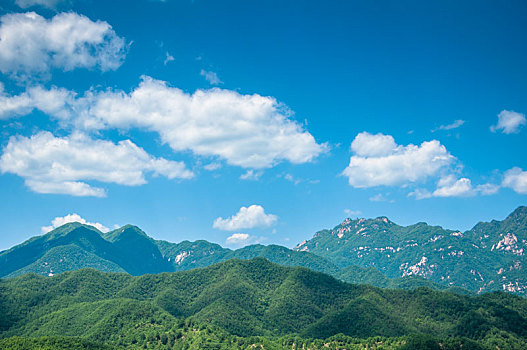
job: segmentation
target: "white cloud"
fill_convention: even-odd
[[[499,191],[500,187],[499,185],[488,183],[484,184],[483,184],[476,186],[475,190],[482,195],[491,195],[495,194]]]
[[[167,52],[166,53],[166,57],[164,61],[164,65],[167,65],[169,62],[174,61],[174,57],[172,56]]]
[[[512,189],[516,192],[520,194],[527,194],[527,171],[523,171],[520,167],[514,167],[505,172],[504,177],[502,184],[503,187],[507,187]]]
[[[344,209],[344,213],[348,216],[350,217],[357,216],[361,214],[361,211],[360,210],[356,210]]]
[[[483,195],[491,195],[496,194],[501,186],[489,183],[479,185],[474,188],[470,179],[466,178],[457,178],[455,175],[451,174],[441,178],[438,182],[436,190],[432,192],[422,188],[418,188],[408,194],[409,197],[414,196],[417,200],[434,197],[465,197],[474,196],[478,194]]]
[[[251,180],[255,181],[260,179],[259,178],[263,175],[263,172],[261,171],[256,171],[252,169],[249,169],[244,173],[240,175],[240,179],[245,180]]]
[[[9,96],[4,91],[3,85],[0,82],[0,120],[22,115],[26,115],[30,113],[35,109],[42,111],[47,114],[53,115],[58,118],[62,119],[69,118],[71,114],[71,106],[75,97],[75,93],[62,88],[53,87],[50,89],[45,89],[39,86],[29,88],[24,92],[15,96]]]
[[[375,135],[366,132],[362,132],[357,135],[353,141],[351,145],[351,149],[355,154],[359,156],[372,157],[377,157],[390,155],[397,147],[393,137],[389,135],[384,135],[380,133]]]
[[[526,118],[524,114],[519,113],[512,111],[502,110],[498,115],[498,121],[497,125],[489,127],[491,131],[494,132],[501,130],[504,134],[518,133],[522,126],[526,125]]]
[[[278,219],[277,215],[270,214],[266,214],[263,207],[259,205],[252,205],[248,207],[241,207],[237,214],[225,219],[218,217],[213,224],[213,228],[229,231],[233,231],[241,229],[248,229],[258,227],[268,227],[276,223]]]
[[[284,179],[297,185],[301,182],[302,182],[302,180],[298,178],[292,177],[294,176],[288,173],[284,175]]]
[[[214,163],[210,163],[203,166],[204,169],[210,171],[214,171],[220,169],[222,166],[222,164],[218,162],[212,162]]]
[[[364,188],[378,186],[396,186],[425,180],[430,177],[438,175],[440,171],[450,166],[455,159],[438,140],[424,142],[419,146],[411,144],[404,146],[396,144],[392,136],[380,134],[374,135],[364,132],[357,135],[350,147],[355,154],[350,159],[350,163],[342,174],[348,177],[350,185],[357,188]]]
[[[43,110],[42,104],[36,102],[36,95],[43,95],[45,90],[39,88],[40,94],[29,93],[11,97],[3,96],[4,102],[14,105],[1,113],[4,118],[16,114],[21,115],[36,107],[57,118],[63,123],[72,123],[77,129],[96,130],[115,128],[125,130],[134,127],[140,128],[158,133],[162,141],[170,146],[176,152],[189,150],[199,156],[217,156],[226,160],[228,164],[246,168],[259,169],[272,167],[283,160],[296,164],[311,162],[319,155],[328,151],[327,143],[318,144],[310,133],[304,130],[302,126],[291,118],[292,112],[273,98],[256,95],[242,95],[234,91],[218,89],[200,90],[191,95],[179,89],[167,86],[165,82],[143,77],[141,85],[129,94],[120,91],[86,92],[83,97],[74,98],[74,92],[67,93],[60,89],[55,89],[54,95],[63,94],[63,100],[53,105],[61,108]]]
[[[242,247],[251,244],[256,244],[260,243],[265,240],[265,237],[257,237],[244,233],[234,233],[226,239],[225,243],[229,246],[239,248],[237,247]]]
[[[0,170],[4,173],[12,173],[24,178],[27,186],[34,191],[40,193],[46,193],[67,194],[77,196],[105,196],[104,189],[89,185],[86,181],[93,181],[133,186],[146,184],[145,173],[151,173],[164,176],[170,179],[178,178],[185,179],[193,177],[193,173],[186,168],[184,163],[153,157],[129,140],[120,141],[116,144],[109,141],[91,139],[85,135],[77,133],[63,138],[57,137],[48,132],[41,132],[28,138],[20,136],[16,137],[11,137],[0,159]]]
[[[64,0],[15,0],[16,5],[17,5],[22,8],[27,8],[35,5],[45,7],[50,9],[54,9],[59,3],[64,2],[66,1]]]
[[[369,198],[370,201],[375,202],[388,202],[392,203],[395,201],[388,198],[384,195],[381,193],[379,193]]]
[[[243,233],[237,233],[233,234],[226,239],[226,244],[233,245],[243,245],[248,243],[250,237],[249,234]]]
[[[413,191],[407,194],[409,195],[406,196],[410,197],[414,196],[417,200],[426,199],[426,198],[430,198],[432,197],[432,193],[430,193],[427,189],[419,188],[418,188]]]
[[[436,190],[431,194],[435,197],[450,197],[471,196],[475,194],[474,190],[472,186],[471,180],[467,178],[456,179],[455,175],[449,175],[442,178],[438,181],[438,186]]]
[[[85,16],[70,12],[57,14],[51,19],[47,19],[33,12],[6,14],[0,18],[0,71],[13,77],[20,79],[34,78],[39,75],[47,76],[52,68],[57,68],[68,71],[78,68],[92,68],[97,67],[103,71],[117,69],[123,62],[126,52],[125,40],[117,36],[108,23],[103,21],[94,22]]]
[[[202,69],[200,73],[200,75],[204,77],[211,85],[216,85],[223,84],[223,83],[219,78],[215,72],[210,71],[206,71]]]
[[[52,221],[52,226],[43,226],[41,229],[43,233],[47,233],[51,231],[56,228],[68,223],[77,222],[97,228],[101,232],[105,233],[109,231],[109,229],[103,225],[97,222],[95,223],[89,222],[87,221],[79,215],[75,213],[69,214],[63,217],[55,217]]]
[[[442,125],[437,128],[432,130],[432,132],[434,132],[440,130],[449,130],[458,128],[462,126],[467,121],[463,120],[455,120],[453,123],[445,125]]]

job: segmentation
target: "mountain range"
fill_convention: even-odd
[[[523,270],[525,261],[524,253],[527,236],[527,207],[519,207],[504,220],[478,224],[466,233],[420,223],[406,227],[395,224],[384,216],[374,219],[347,219],[332,229],[317,232],[312,239],[302,242],[293,249],[275,245],[251,245],[234,251],[204,240],[175,243],[153,239],[136,226],[128,225],[104,234],[94,227],[77,223],[69,223],[41,236],[34,237],[21,244],[0,253],[0,277],[9,278],[32,272],[40,275],[51,276],[64,272],[88,267],[107,272],[124,272],[134,275],[152,274],[187,270],[208,266],[231,259],[251,259],[257,257],[264,257],[272,262],[287,266],[300,266],[328,274],[346,282],[384,287],[410,289],[425,286],[438,290],[450,289],[462,293],[470,292],[479,293],[500,290],[525,295],[527,287],[527,277]]]
[[[482,222],[465,232],[444,229],[439,226],[431,226],[421,222],[414,225],[404,227],[396,224],[385,217],[373,219],[347,219],[332,229],[317,232],[312,239],[301,243],[293,250],[313,253],[329,260],[342,270],[337,275],[346,280],[345,270],[355,271],[355,266],[376,268],[385,275],[392,278],[414,275],[421,276],[441,285],[461,287],[477,293],[500,290],[526,295],[527,286],[527,275],[524,269],[527,262],[525,255],[527,244],[527,207],[521,206],[516,209],[503,221]]]

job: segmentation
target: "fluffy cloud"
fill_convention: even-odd
[[[24,92],[15,96],[10,96],[5,93],[3,85],[0,82],[0,120],[22,115],[26,115],[37,109],[47,114],[52,115],[60,119],[68,119],[71,115],[71,107],[73,103],[75,95],[74,93],[65,89],[53,87],[50,89],[45,89],[39,86],[29,88]]]
[[[124,130],[135,127],[158,133],[162,141],[167,144],[175,151],[190,151],[199,156],[215,156],[226,160],[227,164],[254,169],[269,168],[282,161],[288,161],[295,164],[310,162],[329,149],[327,144],[318,144],[310,133],[304,130],[302,125],[291,119],[291,111],[271,97],[256,95],[242,95],[234,91],[218,89],[200,90],[191,95],[179,89],[170,87],[164,82],[144,77],[142,83],[129,94],[120,91],[88,92],[83,96],[75,98],[75,94],[57,88],[48,91],[54,96],[62,96],[63,100],[46,109],[36,99],[47,91],[42,89],[11,97],[4,96],[4,102],[11,107],[0,110],[0,116],[20,115],[35,108],[40,109],[65,123],[73,123],[76,128],[87,130],[97,130],[115,128]]]
[[[237,248],[252,244],[257,244],[261,243],[266,240],[266,237],[258,237],[254,236],[244,233],[234,233],[226,239],[225,243],[228,247],[229,246]]]
[[[524,114],[519,113],[511,111],[504,110],[498,114],[498,121],[497,125],[489,127],[491,131],[494,132],[501,130],[501,132],[506,134],[517,133],[520,131],[521,127],[526,124],[526,118]]]
[[[241,245],[245,243],[249,240],[250,236],[249,234],[243,233],[236,233],[234,234],[233,234],[226,239],[226,243],[230,245]]]
[[[125,56],[126,47],[124,39],[117,36],[108,23],[103,21],[94,22],[85,16],[74,13],[61,13],[56,15],[51,19],[47,19],[33,12],[6,14],[0,18],[0,71],[5,74],[9,74],[20,79],[48,74],[52,68],[58,68],[67,71],[77,68],[92,68],[97,67],[103,71],[117,69],[122,63]]]
[[[90,110],[91,119],[87,126],[128,128],[133,126],[146,128],[159,133],[163,141],[169,144],[174,151],[183,151],[190,150],[196,154],[204,156],[217,156],[226,160],[229,164],[249,168],[267,168],[282,160],[298,163],[309,162],[326,150],[327,146],[317,144],[312,135],[302,129],[301,125],[288,118],[291,112],[277,102],[274,98],[257,95],[241,95],[233,91],[217,89],[207,90],[199,90],[190,95],[176,88],[169,87],[163,82],[145,77],[139,87],[130,94],[108,92],[100,94]]]
[[[520,194],[527,194],[527,171],[523,171],[520,167],[515,167],[505,172],[504,177],[502,184],[503,187],[507,187],[512,189],[516,192]]]
[[[351,157],[348,167],[341,173],[348,177],[350,185],[357,188],[364,188],[384,185],[388,186],[403,185],[424,180],[433,176],[437,176],[439,172],[452,164],[455,159],[438,140],[424,142],[419,146],[411,144],[404,146],[396,144],[392,136],[380,134],[374,135],[364,132],[357,135],[351,145],[351,149],[355,154]]]
[[[193,173],[186,169],[184,163],[153,157],[148,154],[129,140],[121,141],[116,144],[109,141],[91,139],[85,135],[77,133],[67,137],[56,137],[48,132],[41,132],[29,138],[20,136],[16,137],[11,137],[0,159],[0,170],[4,173],[12,173],[24,178],[27,186],[34,191],[40,193],[46,193],[67,194],[77,196],[105,196],[104,189],[89,185],[84,181],[94,181],[132,186],[146,184],[145,173],[149,172],[155,175],[161,175],[171,179],[177,178],[186,179],[193,177]]]
[[[241,229],[248,229],[258,227],[268,227],[276,223],[278,216],[271,214],[266,214],[263,207],[259,205],[252,205],[248,207],[241,207],[237,214],[225,219],[220,217],[215,220],[213,224],[213,228],[229,231],[233,231]]]
[[[216,73],[212,71],[206,71],[202,69],[200,73],[200,75],[204,77],[211,85],[216,85],[223,84],[223,82],[221,81]]]
[[[83,224],[92,226],[96,228],[100,231],[105,233],[109,231],[109,229],[103,225],[97,222],[95,223],[89,222],[87,221],[79,215],[75,213],[69,214],[63,217],[55,217],[52,221],[52,226],[43,226],[41,229],[43,233],[47,233],[51,231],[56,228],[68,223],[77,222]]]
[[[468,197],[478,195],[492,195],[498,192],[500,187],[501,186],[489,183],[483,184],[473,187],[471,180],[467,178],[457,178],[455,175],[451,174],[441,178],[438,182],[436,190],[431,192],[425,189],[419,188],[409,194],[408,196],[414,196],[417,200],[434,197]]]
[[[365,132],[363,132],[358,134],[352,142],[351,146],[351,150],[358,156],[370,157],[379,157],[388,155],[392,153],[397,147],[393,137],[389,135],[384,135],[380,133],[375,135]]]
[[[444,177],[439,180],[437,189],[431,194],[436,197],[448,197],[471,196],[475,194],[472,185],[471,180],[467,178],[463,178],[457,179],[454,175],[450,175]]]
[[[499,191],[500,187],[499,185],[488,183],[484,184],[483,184],[476,186],[475,190],[482,195],[491,195],[495,194]]]

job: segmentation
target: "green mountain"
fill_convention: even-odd
[[[42,236],[34,237],[19,245],[0,253],[0,277],[10,275],[10,276],[19,275],[30,271],[48,275],[52,275],[57,271],[66,271],[83,266],[83,256],[88,256],[104,270],[113,271],[116,266],[115,260],[119,260],[118,255],[111,243],[104,239],[99,231],[93,227],[76,223],[71,223],[60,227]],[[69,251],[73,252],[73,255],[60,255]],[[41,259],[47,255],[49,261]],[[33,265],[34,270],[30,270],[29,265]]]
[[[77,223],[66,224],[42,236],[35,237],[19,245],[0,253],[0,277],[12,277],[31,272],[46,276],[87,267],[110,272],[125,272],[136,275],[189,270],[233,259],[251,259],[259,256],[284,266],[303,266],[315,271],[326,273],[347,282],[389,288],[412,289],[423,286],[438,290],[448,289],[462,293],[469,291],[476,293],[500,290],[526,295],[527,291],[527,276],[524,272],[525,256],[524,252],[527,238],[527,207],[520,207],[504,220],[477,224],[473,229],[463,233],[421,223],[405,227],[396,224],[386,218],[347,220],[331,230],[318,231],[311,240],[302,242],[293,250],[277,245],[252,245],[236,250],[231,250],[203,240],[176,243],[154,240],[137,227],[128,225],[107,233],[102,233],[95,228]]]
[[[299,244],[294,250],[310,252],[328,259],[341,269],[340,274],[345,274],[346,269],[351,266],[376,269],[389,278],[404,278],[408,276],[420,276],[441,285],[461,287],[477,293],[502,290],[525,295],[527,291],[527,275],[524,270],[527,233],[527,207],[519,207],[504,220],[478,224],[472,229],[466,232],[448,230],[438,226],[432,226],[422,223],[404,227],[394,223],[384,216],[374,219],[348,219],[332,229],[317,232],[312,239]],[[379,275],[376,280],[382,279]]]
[[[173,243],[154,240],[137,227],[128,225],[107,233],[102,233],[93,227],[77,223],[68,223],[42,236],[35,237],[19,245],[0,253],[0,277],[12,277],[31,272],[48,276],[66,271],[89,267],[103,271],[126,272],[132,275],[137,275],[186,270],[207,266],[234,258],[249,259],[256,257],[264,257],[274,262],[288,266],[304,266],[317,271],[332,273],[337,270],[335,266],[324,258],[305,252],[297,252],[278,245],[252,245],[234,251],[206,241]]]
[[[367,275],[361,268],[339,272],[337,266],[325,258],[308,252],[295,251],[278,245],[251,245],[235,250],[224,248],[219,245],[202,240],[193,242],[185,241],[178,243],[154,240],[137,227],[128,225],[107,233],[102,233],[93,227],[76,223],[71,223],[62,226],[42,236],[35,237],[19,245],[0,253],[0,277],[13,277],[32,272],[40,275],[49,276],[68,271],[84,268],[92,268],[107,272],[126,272],[133,275],[153,274],[163,272],[182,271],[200,267],[204,267],[231,259],[251,259],[257,257],[263,257],[273,262],[287,266],[301,266],[333,275],[345,281],[356,283],[366,283],[378,286],[409,289],[421,286],[437,289],[445,288],[424,279],[409,278],[407,283],[401,283],[397,280],[392,281],[379,273],[377,279],[371,277],[361,280],[360,276]]]
[[[323,272],[331,274],[336,272],[337,268],[334,264],[323,258],[311,253],[305,252],[297,252],[283,246],[273,245],[264,246],[259,244],[247,246],[234,251],[203,240],[194,242],[184,241],[180,243],[171,243],[164,241],[157,241],[158,246],[164,257],[168,259],[172,264],[174,271],[187,270],[198,267],[205,267],[213,264],[231,259],[251,259],[257,257],[264,257],[273,262],[287,266],[301,266],[309,268],[315,271]]]
[[[44,235],[33,238],[19,245],[0,253],[0,276],[15,276],[30,272],[51,276],[57,273],[88,267],[92,267],[103,271],[126,272],[136,275],[147,273],[156,273],[171,270],[171,265],[164,259],[155,242],[136,227],[128,225],[104,235],[94,227],[75,223],[71,223],[62,226]]]
[[[104,346],[128,348],[202,348],[223,349],[236,348],[297,349],[306,344],[312,349],[343,348],[439,348],[439,344],[450,344],[449,349],[527,348],[527,299],[500,292],[473,297],[421,288],[411,291],[386,289],[348,284],[327,275],[303,268],[280,266],[260,257],[250,260],[231,260],[204,268],[187,271],[138,276],[120,273],[105,273],[92,269],[70,271],[49,278],[32,274],[0,280],[0,346],[14,348],[21,344],[59,343],[66,338],[72,346],[100,348]]]

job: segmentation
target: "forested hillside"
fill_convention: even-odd
[[[333,229],[320,231],[310,240],[301,243],[294,250],[276,245],[252,245],[233,250],[203,240],[174,243],[153,239],[136,226],[128,225],[107,233],[102,233],[94,227],[77,223],[66,224],[42,236],[35,237],[19,245],[0,253],[0,277],[12,277],[31,272],[46,276],[88,267],[110,272],[126,272],[132,275],[139,275],[188,270],[199,267],[204,267],[231,259],[249,259],[261,257],[285,266],[300,266],[328,274],[347,282],[359,284],[369,284],[380,287],[411,289],[424,286],[439,290],[449,290],[461,293],[480,293],[498,290],[526,295],[527,277],[524,272],[527,231],[527,207],[519,207],[504,220],[477,224],[473,229],[463,233],[421,223],[405,227],[397,225],[385,217],[373,219],[347,219]]]
[[[385,217],[373,219],[347,219],[331,230],[323,230],[316,233],[312,239],[299,244],[294,250],[313,253],[326,258],[340,268],[355,266],[367,268],[373,267],[388,277],[395,278],[416,275],[445,286],[456,286],[478,293],[499,290],[525,295],[527,288],[527,276],[524,269],[526,263],[525,252],[527,248],[527,206],[518,208],[503,221],[494,220],[489,223],[479,223],[471,230],[464,232],[449,230],[421,223],[405,227],[396,224]]]
[[[34,237],[27,241],[6,251],[0,252],[0,276],[13,277],[32,272],[44,276],[52,276],[63,272],[85,268],[94,268],[101,271],[112,272],[126,272],[132,275],[139,275],[150,273],[181,271],[208,266],[231,259],[251,259],[257,257],[263,257],[273,262],[287,266],[302,266],[317,271],[333,275],[345,281],[356,283],[365,283],[385,287],[399,287],[409,289],[423,285],[436,289],[447,288],[421,278],[413,276],[402,279],[390,279],[378,272],[373,274],[369,270],[356,267],[351,274],[350,268],[341,271],[329,260],[308,252],[299,252],[277,245],[251,245],[235,250],[224,248],[219,245],[202,240],[192,242],[186,241],[175,243],[152,239],[136,226],[128,225],[107,233],[102,233],[94,227],[77,223],[68,223],[42,236]]]
[[[421,288],[411,291],[385,289],[347,284],[327,275],[302,268],[285,267],[258,258],[250,260],[231,260],[205,268],[182,272],[137,276],[120,273],[105,273],[91,269],[68,272],[52,277],[43,277],[31,274],[0,281],[0,306],[3,311],[0,317],[1,335],[5,339],[14,336],[29,337],[64,336],[75,337],[113,346],[151,345],[162,346],[176,343],[185,335],[182,344],[194,337],[214,339],[223,344],[231,342],[258,343],[254,336],[262,337],[277,344],[288,337],[315,338],[324,339],[340,334],[355,338],[384,337],[387,344],[393,342],[402,345],[403,338],[415,334],[432,334],[442,341],[467,342],[469,338],[483,346],[497,345],[527,347],[527,299],[503,293],[496,293],[473,297]],[[14,337],[10,342],[24,341]]]

